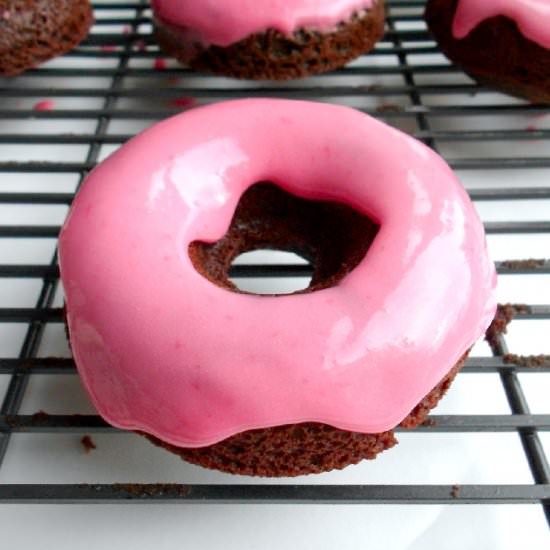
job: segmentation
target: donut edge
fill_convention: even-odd
[[[209,469],[231,474],[261,477],[291,477],[339,470],[367,459],[372,461],[382,452],[398,444],[394,429],[375,434],[345,431],[323,423],[309,422],[243,431],[212,445],[199,448],[184,448],[173,445],[143,431],[134,430],[155,445],[176,455],[186,462]],[[442,380],[428,393],[397,426],[406,429],[413,429],[425,422],[430,411],[437,406],[466,362],[471,349],[468,349]],[[72,350],[66,305],[63,310],[65,333],[69,347]]]
[[[267,477],[294,477],[302,475],[339,470],[367,459],[374,459],[382,452],[396,445],[395,429],[376,434],[367,434],[342,430],[325,424],[311,422],[245,431],[210,446],[191,449],[174,446],[144,432],[137,432],[156,445],[177,455],[184,461],[209,469],[240,475]],[[426,395],[398,426],[407,429],[412,429],[424,423],[430,411],[434,408],[449,389],[454,379],[463,366],[469,353],[469,349],[441,381]]]

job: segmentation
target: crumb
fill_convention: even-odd
[[[500,335],[506,333],[508,324],[512,321],[515,316],[516,312],[511,304],[498,304],[494,319],[493,320],[487,329],[485,337],[491,348],[498,348],[498,339]]]
[[[190,489],[187,485],[171,484],[141,484],[119,483],[116,483],[112,485],[114,490],[127,493],[129,497],[143,497],[141,498],[159,496],[186,496],[190,493]]]
[[[83,447],[86,454],[89,454],[91,451],[96,449],[97,447],[91,436],[87,435],[86,435],[81,438],[81,443]]]
[[[46,412],[42,410],[38,411],[32,415],[33,422],[38,425],[41,425],[46,424],[50,415]]]
[[[550,355],[531,355],[525,356],[513,354],[508,353],[503,356],[503,362],[509,364],[514,364],[518,366],[531,368],[550,367]]]
[[[101,45],[100,48],[101,51],[106,52],[112,52],[116,51],[116,46],[112,45]]]
[[[127,25],[123,27],[122,32],[124,34],[129,34],[131,31],[132,30],[130,25]]]
[[[367,93],[373,93],[379,91],[383,88],[380,84],[372,84],[368,85],[362,85],[358,87],[360,91],[363,91]]]
[[[141,51],[144,51],[146,48],[146,44],[144,40],[141,39],[134,42],[134,46],[137,50]]]
[[[524,304],[507,304],[498,304],[494,319],[486,331],[485,338],[491,348],[494,352],[500,348],[500,344],[499,339],[502,334],[506,334],[508,326],[518,313],[528,313],[528,306]]]
[[[543,259],[528,259],[526,260],[506,260],[501,262],[501,266],[507,269],[513,270],[534,269],[540,267],[544,267],[546,261]]]
[[[451,492],[450,493],[453,498],[458,498],[460,493],[460,487],[458,484],[454,484],[451,488]]]
[[[376,111],[379,113],[394,112],[401,112],[403,109],[399,106],[395,104],[381,104],[376,107]]]
[[[161,71],[166,69],[167,68],[167,64],[165,59],[161,58],[156,58],[154,62],[154,69],[157,70]]]
[[[54,109],[55,103],[51,100],[43,100],[34,104],[33,109],[33,110],[38,111],[50,111]]]

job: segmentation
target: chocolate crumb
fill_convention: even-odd
[[[507,327],[512,320],[513,320],[517,313],[526,313],[528,308],[523,304],[498,304],[496,313],[494,318],[487,330],[485,337],[491,348],[495,350],[499,348],[499,337],[507,332]]]
[[[36,426],[42,426],[48,424],[49,414],[42,410],[40,410],[32,415],[32,423]],[[15,414],[16,415],[5,415],[5,423],[11,428],[17,428],[21,427],[21,423],[19,419],[19,416]]]
[[[36,425],[43,425],[47,424],[50,415],[46,412],[42,410],[38,411],[32,415],[33,423]]]
[[[529,259],[525,260],[505,260],[500,263],[501,267],[511,270],[515,270],[534,269],[545,266],[547,260],[541,259]]]
[[[91,451],[96,449],[97,447],[91,436],[87,435],[86,435],[81,438],[81,443],[83,447],[86,454],[89,454]]]
[[[527,356],[512,354],[508,353],[503,356],[503,362],[509,364],[514,364],[518,366],[532,368],[550,367],[550,355],[546,355],[542,354],[538,355],[527,355]]]
[[[451,488],[451,492],[450,493],[453,498],[458,498],[460,493],[460,487],[458,484],[454,484]]]
[[[359,92],[374,93],[381,91],[384,87],[380,84],[378,84],[374,83],[376,84],[364,85],[360,85],[356,88]]]
[[[378,105],[375,110],[379,113],[399,112],[403,112],[403,108],[398,105],[394,104],[388,104],[390,103]]]
[[[117,483],[112,485],[115,491],[123,492],[128,494],[128,498],[136,497],[140,498],[151,497],[174,496],[179,496],[181,497],[188,496],[190,492],[190,488],[186,485],[174,484],[143,484]]]

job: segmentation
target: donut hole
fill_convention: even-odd
[[[379,226],[368,217],[347,205],[335,202],[305,199],[292,194],[270,182],[260,182],[251,186],[241,197],[228,230],[221,239],[213,243],[195,241],[189,245],[189,256],[196,270],[214,284],[235,292],[256,293],[240,289],[230,278],[231,267],[236,258],[246,252],[265,250],[291,252],[306,260],[311,267],[311,279],[309,285],[297,292],[311,292],[335,286],[360,263],[377,234]],[[261,292],[270,295],[282,293],[272,292]]]
[[[233,260],[229,274],[231,282],[242,292],[273,295],[289,294],[307,289],[311,282],[313,269],[309,260],[293,252],[268,249],[262,249],[242,253]]]

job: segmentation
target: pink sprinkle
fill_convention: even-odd
[[[185,108],[189,108],[193,107],[196,103],[196,98],[185,96],[182,97],[174,99],[171,103],[173,106]]]
[[[124,34],[129,34],[131,31],[132,30],[130,26],[128,25],[127,25],[123,27],[122,32]]]
[[[10,20],[11,16],[11,12],[7,10],[5,10],[2,14],[2,18],[7,21]]]
[[[526,127],[526,131],[530,132],[534,132],[538,131],[538,129],[537,127],[533,125],[530,125]]]
[[[140,51],[142,51],[146,49],[146,45],[144,40],[138,40],[134,42],[134,46]]]
[[[116,47],[113,45],[102,45],[100,48],[101,51],[106,52],[111,52],[116,51]]]
[[[49,111],[53,110],[55,105],[53,100],[44,100],[37,102],[33,107],[34,110],[39,111]]]
[[[167,68],[167,64],[165,60],[165,59],[160,58],[156,58],[154,62],[154,66],[155,70],[160,70],[158,71],[164,70]]]

